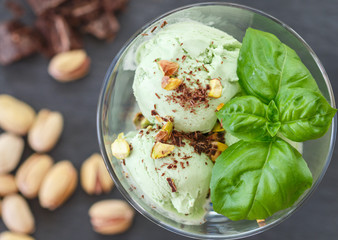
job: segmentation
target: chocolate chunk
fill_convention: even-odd
[[[82,48],[82,42],[78,35],[74,31],[68,24],[63,16],[55,14],[51,14],[45,15],[39,17],[36,22],[36,26],[43,36],[45,40],[43,48],[43,53],[48,56],[52,56],[58,53],[74,49]]]
[[[27,0],[30,5],[35,13],[37,15],[41,15],[47,11],[47,10],[55,8],[67,0]]]
[[[111,40],[114,38],[120,27],[118,22],[116,18],[113,13],[103,13],[102,15],[88,23],[84,28],[84,31],[91,34],[100,39]]]
[[[0,37],[1,41],[0,48],[0,64],[5,65],[21,59],[34,53],[37,52],[40,45],[40,40],[37,33],[31,28],[26,26],[16,20],[12,21],[4,22],[0,24]]]

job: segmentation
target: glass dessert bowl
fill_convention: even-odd
[[[125,45],[114,59],[107,73],[99,101],[97,118],[99,142],[106,165],[118,188],[124,196],[139,212],[152,221],[166,229],[185,236],[194,238],[223,239],[236,239],[250,236],[266,230],[281,222],[293,213],[311,194],[318,185],[326,171],[332,155],[336,132],[336,116],[326,134],[320,139],[303,142],[303,156],[312,174],[313,180],[312,186],[290,207],[280,211],[265,219],[265,224],[260,226],[254,220],[246,220],[232,221],[226,217],[213,211],[212,204],[208,205],[204,223],[198,224],[184,223],[161,209],[157,209],[131,182],[126,172],[122,161],[114,157],[111,148],[112,143],[117,139],[117,135],[122,132],[126,133],[135,130],[132,119],[139,110],[132,88],[137,65],[135,60],[136,50],[146,41],[150,39],[165,26],[192,20],[223,31],[241,42],[247,29],[250,27],[274,34],[285,44],[295,50],[316,81],[319,89],[331,106],[335,108],[335,103],[331,85],[323,67],[314,53],[301,37],[290,28],[278,20],[260,11],[239,5],[226,3],[206,3],[187,6],[167,13],[147,24],[134,35]]]

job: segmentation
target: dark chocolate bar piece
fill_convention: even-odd
[[[51,14],[41,16],[37,19],[36,24],[37,29],[40,31],[45,41],[43,47],[43,53],[48,56],[52,56],[58,53],[74,49],[78,49],[83,47],[81,39],[77,33],[70,27],[63,16],[51,13]]]
[[[6,65],[21,59],[34,53],[39,49],[40,45],[40,40],[37,33],[31,28],[26,26],[20,22],[15,20],[10,21],[0,23],[0,64]]]
[[[118,31],[120,26],[114,14],[112,13],[108,13],[104,12],[97,18],[91,21],[84,27],[84,31],[93,35],[99,39],[112,40],[115,36]]]

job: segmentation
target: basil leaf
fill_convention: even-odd
[[[267,104],[276,97],[279,91],[283,88],[298,88],[300,87],[319,92],[318,87],[315,81],[308,70],[301,61],[296,52],[284,44],[280,42],[278,38],[272,34],[250,28],[248,28],[245,35],[239,55],[237,73],[239,78],[239,82],[243,89],[250,95],[256,96],[258,98],[263,102]]]
[[[275,141],[267,142],[246,142],[242,140],[232,145],[218,157],[213,168],[210,186],[211,190],[211,199],[213,203],[213,207],[215,211],[235,221],[245,219],[251,220],[260,219],[265,219],[278,211],[292,206],[303,193],[307,189],[311,187],[312,183],[312,175],[306,163],[299,152],[279,137]]]
[[[331,107],[324,97],[319,93],[303,89],[294,89],[290,90],[282,90],[275,100],[280,111],[280,116],[281,126],[280,130],[283,135],[293,141],[300,142],[321,137],[326,133],[337,110]]]
[[[267,110],[267,119],[272,122],[278,122],[279,120],[279,111],[274,101],[272,99],[269,104]]]
[[[267,119],[266,120],[267,105],[263,104],[259,99],[253,96],[241,96],[243,97],[238,97],[231,100],[219,111],[216,114],[226,131],[238,138],[249,141],[253,140],[268,141],[272,139],[266,127]]]
[[[275,136],[280,128],[281,124],[280,122],[267,122],[266,125],[266,127],[270,135],[273,137]]]

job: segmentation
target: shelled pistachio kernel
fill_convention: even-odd
[[[210,90],[208,94],[208,96],[213,98],[217,98],[221,97],[222,93],[222,86],[220,80],[216,78],[217,79],[214,79],[210,80],[209,86],[210,84]]]
[[[265,219],[257,219],[257,221],[256,219],[257,223],[259,226],[260,227],[266,226],[266,224]]]
[[[217,147],[217,148],[216,152],[212,155],[210,157],[213,162],[215,162],[218,156],[229,147],[225,144],[217,141],[215,141],[211,143],[213,144],[213,145]]]
[[[118,159],[124,159],[129,156],[130,152],[130,148],[129,144],[124,138],[124,133],[120,133],[118,136],[118,138],[113,142],[111,146],[112,154]]]
[[[160,60],[158,63],[164,75],[165,76],[169,76],[173,75],[178,72],[179,65],[178,63],[169,61],[167,60]]]
[[[173,122],[171,121],[167,121],[169,122],[165,123],[161,130],[156,134],[155,139],[157,141],[161,141],[165,142],[170,138],[173,128]]]
[[[212,132],[221,132],[225,131],[224,127],[223,129],[219,121],[217,121],[212,130]]]
[[[160,142],[156,142],[152,149],[151,157],[154,159],[157,159],[162,158],[167,156],[171,153],[172,153],[175,147],[174,145],[165,144]]]
[[[168,91],[173,90],[177,88],[181,85],[183,81],[181,79],[175,78],[171,78],[167,76],[164,76],[162,79],[161,86],[163,89],[168,90]]]
[[[226,104],[222,103],[221,103],[217,106],[216,111],[218,111],[222,109],[222,107]]]
[[[134,126],[135,124],[136,129],[141,129],[145,128],[150,125],[151,125],[150,121],[146,118],[145,118],[141,112],[137,112],[133,120]]]

